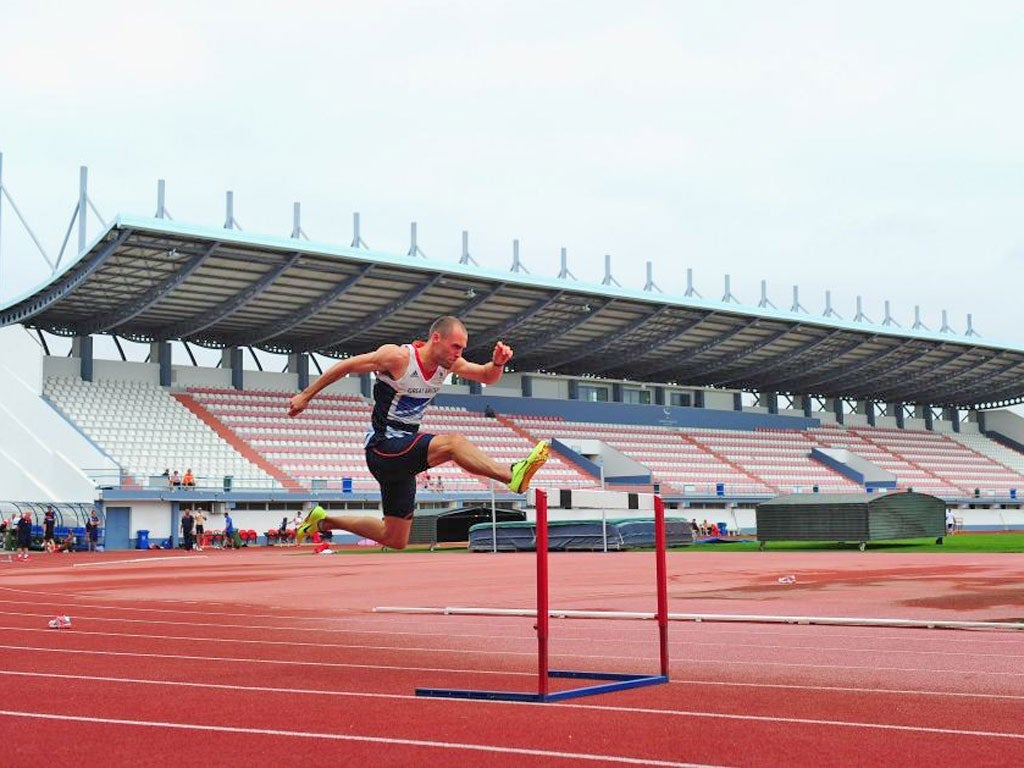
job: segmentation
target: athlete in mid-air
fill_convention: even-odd
[[[509,466],[494,461],[461,434],[427,434],[419,430],[425,410],[450,374],[492,386],[500,379],[514,351],[502,341],[496,343],[489,363],[477,364],[462,358],[469,339],[464,325],[457,317],[443,316],[432,324],[427,340],[403,345],[385,344],[374,351],[344,359],[331,366],[315,382],[291,399],[289,416],[299,415],[318,392],[349,373],[376,373],[371,429],[366,434],[365,449],[367,466],[380,485],[384,520],[365,517],[329,516],[319,505],[310,512],[296,530],[298,542],[315,532],[342,529],[395,549],[403,549],[408,542],[415,505],[416,474],[451,460],[470,473],[505,483],[513,493],[525,493],[534,474],[549,456],[549,441],[540,441],[525,458]]]

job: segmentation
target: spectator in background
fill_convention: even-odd
[[[175,469],[171,476],[170,481],[171,488],[180,488],[181,484],[181,478],[178,471]]]
[[[190,507],[183,510],[181,521],[181,529],[184,549],[190,553],[193,549],[194,543],[193,538],[194,526],[195,522]]]
[[[28,552],[31,541],[31,529],[32,525],[31,518],[31,513],[25,512],[16,524],[16,543],[18,551],[18,555],[17,560],[26,562],[29,558]]]
[[[951,535],[955,532],[956,524],[956,520],[952,509],[947,508],[945,516],[946,532]]]
[[[165,468],[161,476],[165,478],[169,489],[171,486],[171,474],[169,468]]]
[[[88,551],[96,551],[98,539],[98,532],[100,525],[99,517],[95,509],[92,509],[89,519],[86,524],[87,542]]]
[[[64,552],[69,553],[73,552],[76,544],[74,531],[69,529],[67,535],[57,548],[57,552]]]
[[[55,538],[55,530],[56,514],[53,506],[47,506],[44,516],[44,527],[43,542],[44,550],[48,552],[53,553],[56,547]]]
[[[206,516],[202,509],[194,509],[193,514],[195,528],[196,549],[203,552],[203,545],[204,541]]]
[[[494,410],[490,404],[486,404],[484,414],[488,418],[496,418],[496,414]]]
[[[195,488],[195,478],[192,469],[188,468],[185,473],[182,479],[182,485],[187,488]]]
[[[240,540],[238,540],[238,535],[229,512],[225,512],[224,540],[223,545],[226,548],[233,547],[237,548],[240,547]]]

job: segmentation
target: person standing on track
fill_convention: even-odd
[[[451,460],[470,473],[505,483],[513,493],[525,493],[535,472],[546,462],[549,452],[549,441],[540,441],[525,458],[509,466],[494,461],[461,434],[428,434],[418,431],[426,408],[450,374],[492,386],[500,379],[514,351],[501,340],[495,344],[490,362],[482,364],[470,362],[461,357],[468,344],[468,332],[460,319],[446,315],[433,322],[427,340],[404,345],[384,344],[374,351],[338,361],[306,389],[290,399],[289,417],[302,413],[316,394],[348,373],[376,373],[371,429],[366,433],[365,448],[367,466],[380,485],[384,518],[379,520],[362,517],[327,516],[323,510],[312,510],[295,532],[298,541],[317,531],[340,529],[368,538],[394,549],[403,549],[408,542],[415,505],[416,474]]]
[[[31,514],[25,511],[16,524],[16,543],[18,551],[17,559],[20,561],[29,561],[29,556],[28,552],[31,544],[31,527],[32,529]]]
[[[44,550],[53,554],[56,548],[55,535],[56,512],[52,506],[47,506],[44,516],[44,531],[43,538]]]

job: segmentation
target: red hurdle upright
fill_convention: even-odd
[[[654,498],[657,599],[657,621],[660,645],[660,675],[646,675],[558,670],[549,670],[548,655],[549,625],[548,543],[547,492],[538,490],[536,494],[536,597],[537,601],[536,626],[538,645],[538,688],[536,693],[461,689],[416,688],[416,696],[540,702],[550,702],[632,688],[669,682],[666,544],[664,506],[660,495]],[[597,685],[549,692],[549,678],[570,678],[608,681]]]

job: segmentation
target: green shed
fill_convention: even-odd
[[[756,505],[757,538],[762,550],[768,541],[824,541],[857,542],[862,550],[868,541],[935,537],[940,544],[945,533],[946,502],[934,496],[909,491],[883,494],[795,494],[780,496]]]

